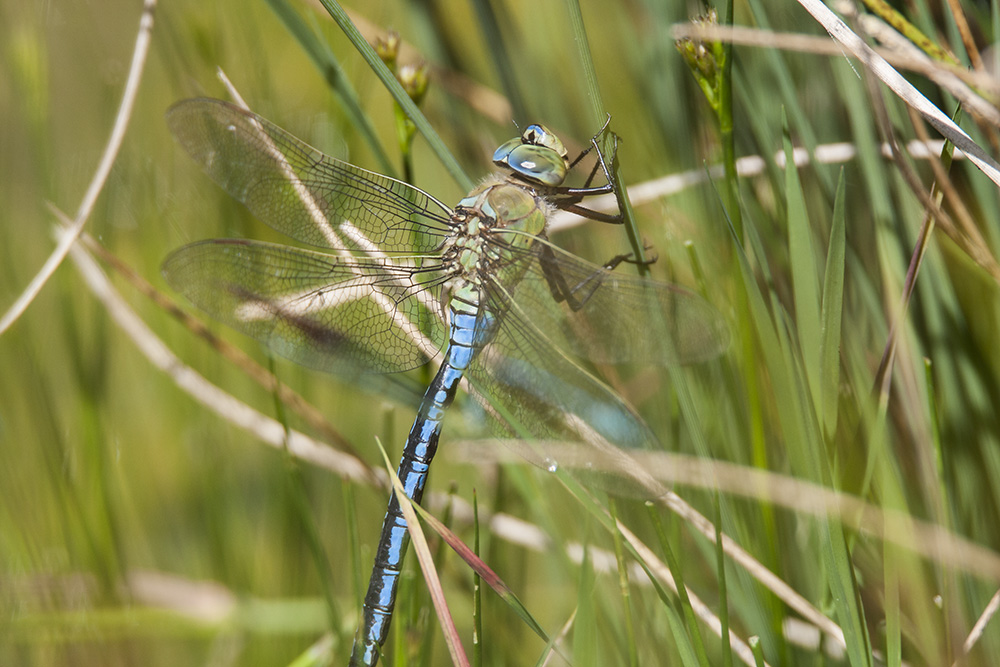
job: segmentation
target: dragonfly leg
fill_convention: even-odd
[[[596,148],[599,156],[601,152],[597,145],[596,141],[606,132],[610,124],[611,119],[611,115],[608,113],[605,123],[591,139],[590,146],[581,152],[570,164],[568,170],[572,170],[591,150]],[[597,166],[596,164],[587,180],[588,187],[596,172]],[[615,136],[615,149],[617,149],[617,136]]]
[[[658,260],[658,256],[655,255],[648,259],[637,259],[634,253],[627,253],[616,255],[602,265],[604,269],[613,270],[622,262],[635,265],[639,265],[647,267],[652,265]],[[651,250],[652,246],[644,243],[644,250]]]
[[[597,160],[582,188],[563,187],[553,188],[549,194],[562,197],[553,202],[560,209],[567,210],[592,220],[612,224],[620,224],[624,221],[619,207],[619,212],[614,214],[599,212],[578,205],[583,198],[597,195],[613,193],[617,196],[608,162],[598,143],[598,139],[606,132],[610,121],[610,114],[605,124],[591,139],[591,146],[584,151],[571,163],[570,168],[574,166],[586,155],[592,150],[597,154]],[[612,153],[610,162],[613,167],[617,154],[618,136],[612,132],[613,144]],[[606,184],[598,186],[591,186],[599,168],[603,173]]]
[[[648,266],[656,262],[658,258],[640,260],[635,258],[633,253],[620,254],[613,257],[602,265],[602,270],[595,271],[574,285],[570,285],[566,280],[564,275],[559,269],[556,258],[550,246],[542,244],[541,249],[540,264],[551,294],[556,302],[565,302],[570,309],[575,312],[584,307],[595,291],[601,284],[606,271],[612,271],[623,262],[625,263]]]
[[[610,162],[605,156],[598,143],[598,139],[605,131],[603,127],[598,134],[591,138],[591,146],[582,152],[571,164],[570,169],[592,150],[596,153],[597,159],[582,188],[564,187],[553,188],[553,194],[571,195],[583,197],[614,192],[611,170],[607,164],[614,165],[617,156],[618,136],[612,132],[613,144]],[[600,186],[591,186],[599,168],[604,176],[605,184]]]
[[[594,221],[612,224],[622,224],[624,221],[621,212],[612,214],[592,210],[573,203],[559,202],[557,205],[560,209],[568,211]]]

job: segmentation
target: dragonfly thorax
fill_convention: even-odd
[[[527,250],[544,231],[549,210],[549,204],[529,188],[495,175],[483,182],[456,206],[452,219],[452,231],[442,248],[446,263],[452,267],[454,277],[478,284],[483,273],[498,279],[502,273],[505,280],[510,271],[521,272],[511,268],[519,263],[515,260],[525,255],[518,250]]]

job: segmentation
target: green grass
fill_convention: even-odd
[[[487,446],[475,450],[481,412],[463,395],[445,429],[425,505],[467,544],[473,544],[472,496],[478,495],[480,557],[525,607],[485,589],[482,596],[482,665],[538,664],[552,646],[551,665],[737,664],[742,660],[697,612],[698,599],[733,634],[733,648],[755,636],[768,664],[951,665],[1000,583],[1000,351],[996,260],[1000,212],[996,186],[964,159],[949,166],[955,195],[927,239],[915,281],[906,277],[928,207],[906,180],[929,190],[936,177],[926,160],[894,162],[881,155],[880,113],[903,143],[919,136],[902,102],[882,86],[873,100],[859,64],[844,58],[738,45],[732,49],[732,96],[713,108],[674,45],[670,26],[691,19],[679,3],[581,1],[582,30],[565,3],[356,3],[355,18],[401,32],[406,63],[422,57],[434,65],[412,154],[414,183],[449,203],[490,170],[491,150],[516,132],[509,121],[545,123],[578,151],[610,112],[624,181],[631,185],[753,154],[767,159],[762,172],[733,180],[733,167],[666,196],[634,203],[634,226],[657,260],[651,275],[697,288],[727,316],[733,341],[723,358],[688,369],[623,369],[614,385],[641,413],[665,445],[641,466],[678,495],[613,500]],[[363,466],[333,471],[322,448],[300,460],[273,446],[198,402],[144,355],[68,259],[0,343],[0,665],[346,664],[386,499]],[[273,3],[166,3],[157,8],[152,47],[125,142],[85,231],[170,298],[158,268],[169,251],[193,240],[225,236],[281,240],[213,185],[172,142],[162,117],[169,104],[194,95],[227,96],[214,71],[221,66],[253,109],[320,149],[366,168],[402,171],[392,96],[329,16],[317,8]],[[136,3],[48,4],[0,3],[0,310],[15,300],[53,249],[53,206],[74,214],[107,139],[128,69],[140,12]],[[354,384],[275,361],[276,374],[325,415],[329,429],[286,406],[104,263],[114,287],[167,348],[221,389],[272,418],[382,467],[376,438],[396,460],[428,370]],[[446,664],[449,656],[416,560],[410,556],[384,665]],[[472,656],[473,571],[425,527],[459,637]],[[631,247],[623,229],[590,223],[552,235],[560,245],[597,263]],[[825,37],[801,6],[738,5],[735,23]],[[965,55],[954,21],[917,4],[907,19],[938,45]],[[786,170],[774,154],[839,142],[855,147],[855,158]],[[806,603],[817,611],[804,625],[840,626],[845,640],[840,653],[824,651],[801,630]],[[991,665],[1000,653],[1000,634],[992,618],[963,664]],[[996,41],[998,8],[970,4],[968,18],[985,43]],[[927,79],[907,76],[950,116],[954,101]],[[212,330],[267,366],[267,357],[253,342],[210,324]],[[983,147],[997,139],[965,115],[960,124]],[[897,336],[886,383],[878,373],[892,330]],[[716,548],[716,529],[732,543]]]

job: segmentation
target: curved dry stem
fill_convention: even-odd
[[[106,147],[93,178],[84,195],[68,233],[62,235],[56,247],[36,276],[0,320],[0,334],[6,331],[27,309],[62,262],[81,233],[111,170],[123,140],[134,105],[150,44],[156,0],[145,0],[132,60],[121,103]]]
[[[858,58],[869,70],[907,104],[915,109],[939,132],[959,147],[980,170],[998,186],[1000,186],[1000,166],[972,138],[894,69],[890,64],[870,47],[824,4],[818,0],[799,0],[800,4],[819,22],[830,35]]]
[[[124,301],[110,283],[93,258],[80,244],[74,244],[70,250],[72,258],[88,287],[107,309],[110,316],[131,339],[152,364],[168,375],[182,389],[200,403],[233,424],[248,431],[267,444],[278,449],[286,447],[294,456],[336,473],[344,478],[372,483],[372,473],[369,467],[353,456],[345,454],[298,431],[285,429],[283,424],[262,414],[219,388],[180,360],[147,326]],[[72,229],[67,226],[63,231],[63,237],[74,235]],[[388,483],[383,480],[380,485]]]
[[[909,71],[926,76],[947,90],[972,111],[995,126],[1000,126],[1000,111],[974,91],[977,90],[994,97],[1000,96],[1000,80],[985,71],[970,71],[957,65],[933,61],[909,42],[883,24],[872,25],[876,17],[864,15],[858,17],[867,30],[887,46],[872,50],[896,68]],[[671,30],[672,38],[724,42],[746,46],[837,57],[845,56],[843,47],[828,38],[794,33],[782,33],[741,26],[727,27],[704,23],[698,24],[685,23],[674,25]]]
[[[668,175],[627,187],[632,204],[637,206],[685,191],[689,188],[724,177],[724,167],[721,163]],[[857,146],[849,141],[817,145],[811,155],[806,148],[798,147],[793,150],[793,162],[800,167],[813,163],[822,164],[841,164],[856,158],[858,154]],[[742,177],[756,176],[765,173],[769,159],[780,168],[784,169],[786,160],[784,150],[779,150],[770,158],[758,155],[750,155],[738,158],[736,162],[737,174]],[[910,159],[932,161],[939,160],[945,142],[941,140],[926,140],[914,139],[903,145]],[[566,210],[559,210],[550,218],[549,231],[553,233],[588,223],[588,219]],[[616,211],[617,203],[614,195],[602,195],[588,199],[588,208],[600,212]],[[878,146],[882,156],[889,159],[893,156],[893,148],[887,141]],[[956,149],[952,157],[957,160],[966,158],[965,154]]]

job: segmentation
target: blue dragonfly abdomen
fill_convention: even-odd
[[[451,334],[445,358],[425,394],[409,434],[397,473],[408,498],[415,503],[421,502],[428,473],[437,448],[445,411],[453,400],[459,383],[473,356],[479,305],[456,296],[452,301],[450,310],[452,323]],[[406,521],[402,514],[397,497],[391,494],[367,592],[364,600],[363,619],[352,654],[351,664],[372,665],[377,663],[379,652],[386,639],[395,603],[399,580],[409,539]]]

